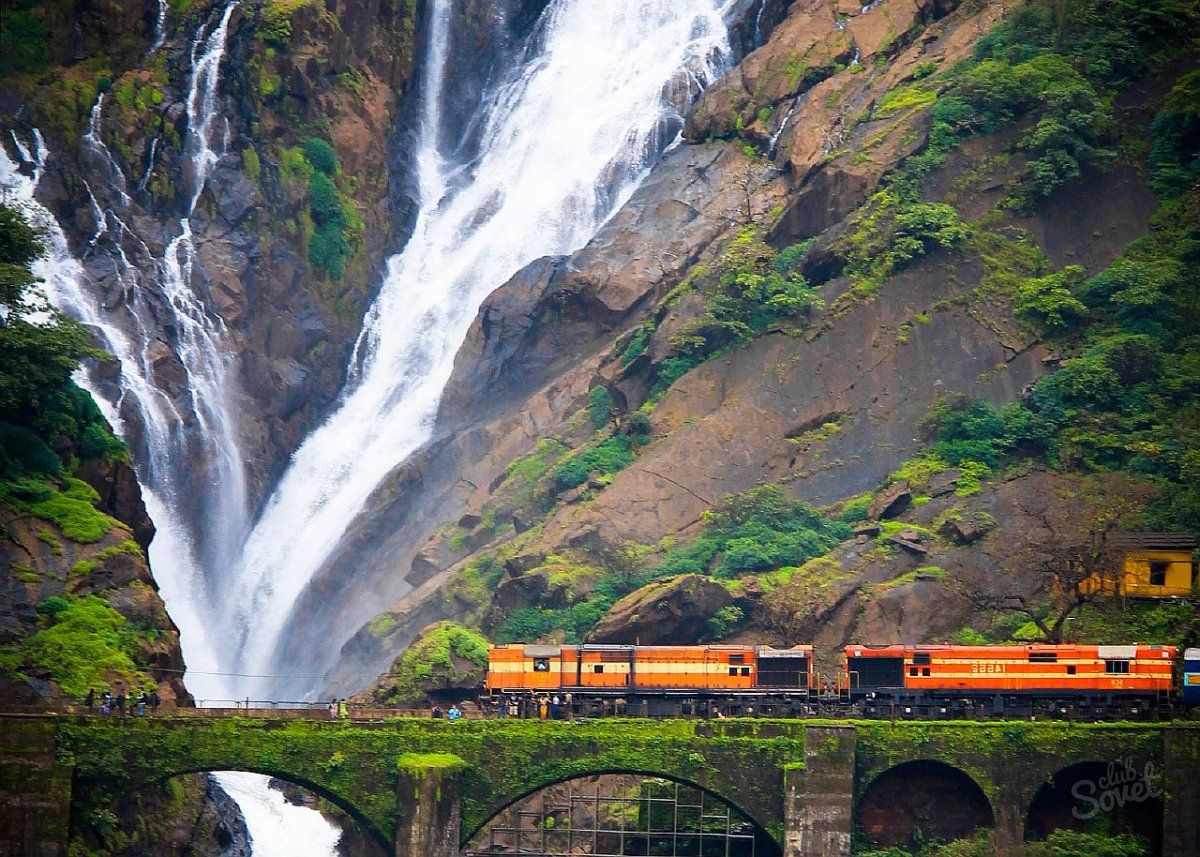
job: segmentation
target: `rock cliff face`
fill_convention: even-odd
[[[192,704],[182,682],[184,665],[177,628],[167,613],[144,553],[154,531],[129,465],[100,457],[85,460],[77,469],[75,486],[42,504],[0,498],[0,645],[7,657],[0,667],[0,700],[7,704],[51,708],[81,704],[89,686],[98,694],[110,686],[113,694],[156,689],[165,704]],[[94,639],[110,630],[122,640],[112,649]],[[80,605],[94,606],[99,610],[74,615]],[[64,456],[78,456],[78,449],[63,448]],[[98,670],[85,662],[91,658],[102,662]]]
[[[997,287],[997,272],[1023,264],[986,247],[998,235],[1037,247],[1042,271],[1075,264],[1095,274],[1147,231],[1156,203],[1142,165],[1128,157],[1020,212],[1001,204],[1019,186],[1025,165],[1011,131],[969,138],[920,182],[924,199],[951,207],[977,238],[936,248],[872,285],[845,267],[886,195],[884,180],[928,143],[930,102],[896,100],[968,56],[1001,18],[1000,6],[924,0],[887,0],[869,7],[823,0],[792,2],[768,40],[702,96],[686,122],[686,143],[668,154],[625,208],[579,253],[530,265],[487,300],[457,360],[439,415],[439,439],[398,471],[373,502],[372,514],[346,545],[344,554],[405,576],[416,587],[347,643],[338,682],[354,685],[353,673],[382,668],[427,622],[448,618],[481,625],[487,634],[526,638],[575,621],[628,566],[653,567],[671,545],[696,539],[710,508],[761,483],[781,483],[793,497],[838,514],[850,498],[885,500],[881,491],[923,448],[921,420],[944,394],[1002,404],[1020,399],[1062,356],[1013,309],[1014,293]],[[1038,503],[1072,495],[1071,478],[1035,469],[966,487],[913,485],[921,505],[848,543],[780,589],[751,578],[696,607],[684,581],[654,583],[616,603],[588,639],[692,641],[713,633],[703,620],[727,606],[737,610],[724,638],[771,642],[944,639],[984,619],[963,591],[1003,575],[1034,597],[1047,595],[1003,547],[1038,530]],[[687,337],[704,328],[711,296],[703,282],[747,225],[766,223],[765,242],[777,250],[799,245],[800,270],[817,289],[818,307],[802,325],[781,323],[662,384]],[[564,486],[561,466],[594,448],[609,434],[635,438],[633,460]],[[597,436],[589,420],[598,387],[614,420]],[[1136,125],[1149,117],[1131,109],[1120,120]],[[348,573],[336,566],[321,592]]]

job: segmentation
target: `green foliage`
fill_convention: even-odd
[[[306,140],[300,159],[308,176],[309,213],[315,228],[308,241],[308,257],[310,265],[326,272],[335,279],[342,277],[345,261],[351,251],[348,234],[352,204],[343,199],[333,178],[338,171],[336,156],[330,143],[316,137]]]
[[[313,137],[305,141],[303,151],[306,159],[315,169],[327,175],[332,176],[337,172],[337,158],[332,146],[324,139]]]
[[[1031,843],[1026,846],[1028,857],[1146,857],[1149,853],[1142,842],[1136,838],[1127,834],[1087,833],[1064,830],[1054,830],[1044,842]]]
[[[24,476],[58,476],[61,472],[61,461],[38,435],[23,426],[0,423],[0,477],[9,478]]]
[[[605,385],[598,385],[589,389],[588,396],[587,412],[590,421],[597,430],[606,426],[612,421],[615,405],[615,400],[610,390]]]
[[[59,435],[78,440],[81,457],[123,457],[125,447],[108,432],[98,408],[87,394],[70,379],[82,357],[100,354],[89,346],[85,328],[46,306],[38,293],[30,265],[43,251],[40,233],[15,209],[0,203],[0,480],[12,480],[27,476],[58,476],[63,468],[49,445]]]
[[[1087,313],[1087,308],[1073,293],[1087,275],[1081,266],[1072,265],[1055,274],[1025,280],[1019,287],[1014,307],[1017,312],[1036,321],[1046,328],[1052,330],[1063,328],[1081,319]]]
[[[39,603],[38,611],[44,618],[44,627],[19,644],[21,667],[27,672],[44,673],[57,682],[65,695],[82,696],[89,688],[106,689],[119,682],[130,688],[148,686],[149,681],[137,663],[139,638],[126,619],[101,598],[91,595],[83,597],[53,596]]]
[[[844,523],[850,523],[867,520],[868,510],[873,499],[871,494],[865,494],[849,499],[843,504],[841,512],[837,518]]]
[[[104,424],[97,422],[92,422],[85,427],[79,437],[79,453],[81,458],[103,458],[127,460],[128,454],[124,443],[113,435]]]
[[[0,499],[19,512],[31,515],[56,524],[68,539],[82,543],[97,542],[107,535],[116,522],[96,509],[94,504],[99,501],[99,495],[87,484],[77,479],[66,478],[61,491],[50,483],[38,480],[18,480],[0,484]]]
[[[843,251],[847,259],[846,269],[860,290],[873,291],[885,280],[917,259],[938,248],[949,249],[968,237],[968,229],[961,221],[956,210],[948,204],[923,202],[911,189],[899,183],[875,193],[854,224],[854,229],[844,241]]]
[[[621,354],[621,364],[626,367],[630,365],[645,352],[655,329],[653,322],[649,322],[638,328]]]
[[[257,151],[252,146],[248,146],[243,150],[242,155],[243,171],[250,180],[256,182],[259,180],[261,173],[261,161]]]
[[[745,620],[744,612],[735,605],[729,605],[718,610],[705,621],[708,629],[710,638],[714,640],[722,640],[739,630]]]
[[[6,3],[4,12],[0,17],[0,45],[4,46],[0,53],[0,77],[15,73],[32,73],[44,70],[52,60],[49,43],[50,31],[39,14],[40,3],[35,0],[14,0]]]
[[[685,282],[685,286],[699,291],[705,297],[705,312],[702,318],[684,327],[671,341],[672,352],[660,363],[651,391],[652,398],[659,396],[688,371],[732,346],[755,339],[773,325],[787,321],[802,321],[821,304],[814,291],[796,268],[807,249],[806,244],[796,245],[778,254],[761,240],[756,227],[748,227],[733,238],[712,266],[700,266]]]
[[[428,690],[449,687],[469,687],[480,680],[488,662],[487,641],[478,633],[451,622],[443,622],[416,640],[394,661],[382,687],[375,693],[381,702],[415,702],[420,700]]]
[[[1152,146],[1149,159],[1154,189],[1163,197],[1176,197],[1195,185],[1200,178],[1200,68],[1182,76],[1164,100],[1163,107],[1151,125]]]
[[[608,477],[623,469],[634,461],[634,443],[628,436],[614,435],[593,446],[585,448],[556,467],[553,473],[553,478],[561,490],[576,487],[583,484],[592,476],[600,478]]]
[[[651,573],[654,578],[690,573],[729,578],[743,574],[796,565],[823,554],[851,534],[847,524],[825,520],[815,510],[790,498],[780,485],[768,484],[729,497],[704,515],[701,535],[691,544],[670,549],[662,561]]]

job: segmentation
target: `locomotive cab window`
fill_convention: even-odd
[[[728,672],[729,676],[738,676],[738,668],[732,666],[728,668]]]
[[[922,669],[922,676],[927,677],[931,676],[931,669],[927,667]]]
[[[1072,676],[1077,674],[1077,667],[1074,665],[1068,665],[1066,668],[1067,675],[1072,675]]]
[[[1105,660],[1105,668],[1106,674],[1129,674],[1130,670],[1130,665],[1128,660]]]
[[[1149,584],[1152,586],[1165,586],[1169,567],[1169,563],[1164,561],[1154,561],[1149,563]]]
[[[596,674],[600,674],[604,673],[604,664],[594,664],[593,667],[593,672]]]
[[[910,667],[909,674],[911,677],[915,677],[919,675],[919,669],[916,667]]]
[[[1028,659],[1030,663],[1056,663],[1058,659],[1057,652],[1031,652]]]
[[[751,668],[747,666],[741,668],[741,676],[749,676],[751,673]]]
[[[533,668],[535,672],[550,672],[550,662],[548,658],[535,658]]]
[[[745,662],[745,654],[731,654],[729,657],[729,664],[740,665]]]
[[[931,663],[931,654],[926,652],[927,653],[915,653],[913,657],[913,663],[916,665],[927,665]]]

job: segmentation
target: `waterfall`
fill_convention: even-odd
[[[164,43],[166,36],[166,22],[168,10],[168,4],[167,0],[158,0],[157,5],[157,10],[153,41],[148,53],[153,53],[159,49]]]
[[[300,446],[248,539],[236,573],[240,617],[232,631],[242,637],[241,672],[266,674],[277,656],[285,664],[290,659],[275,648],[294,604],[386,475],[430,438],[437,406],[456,354],[484,297],[527,264],[545,255],[569,253],[583,246],[631,195],[661,151],[678,137],[682,110],[723,67],[729,51],[723,14],[727,0],[558,0],[545,11],[530,58],[500,87],[487,116],[477,159],[469,166],[448,162],[438,129],[449,52],[447,30],[452,0],[433,0],[418,159],[421,204],[413,234],[403,251],[389,260],[381,289],[364,322],[350,384],[336,412]],[[448,176],[466,168],[470,176],[451,185]],[[240,692],[252,692],[253,679]]]

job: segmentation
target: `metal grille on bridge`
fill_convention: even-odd
[[[603,775],[582,780],[571,780],[542,790],[507,809],[473,839],[462,853],[467,857],[493,857],[500,854],[527,857],[567,857],[574,854],[596,857],[755,857],[756,839],[753,825],[738,812],[700,790],[671,781],[632,775]]]

